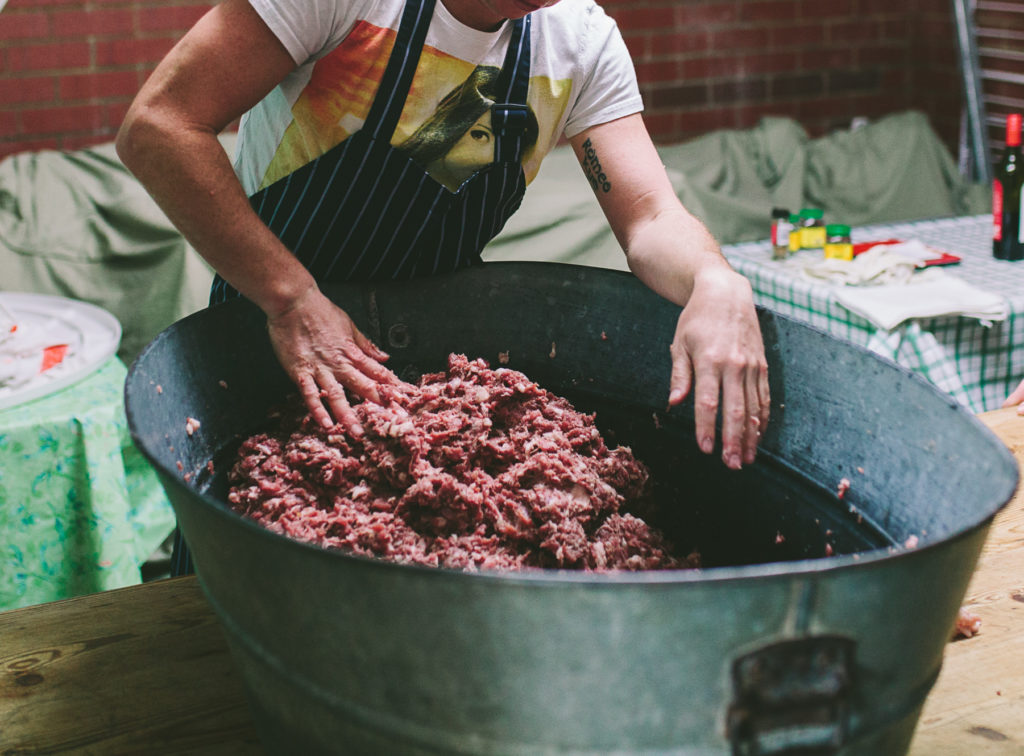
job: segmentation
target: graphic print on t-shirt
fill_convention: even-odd
[[[473,64],[428,46],[424,48],[391,145],[404,152],[437,181],[453,192],[474,172],[494,161],[494,139],[490,122],[490,108],[498,97],[495,90],[500,70],[497,66]],[[292,107],[292,119],[260,184],[263,188],[326,152],[360,129],[368,114],[395,40],[395,31],[359,21],[342,44],[316,63],[309,81]],[[536,123],[557,124],[568,103],[571,80],[555,81],[547,77],[531,77],[528,102],[533,118],[524,142],[523,165],[527,181],[533,180],[541,160],[558,138],[552,131],[539,131]]]

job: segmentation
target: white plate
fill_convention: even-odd
[[[0,304],[13,315],[17,323],[30,327],[56,320],[62,334],[61,341],[67,341],[69,346],[68,355],[62,362],[21,385],[0,387],[0,410],[51,394],[69,386],[90,375],[109,360],[116,352],[119,345],[122,331],[119,321],[109,312],[95,305],[64,297],[18,292],[0,292]]]

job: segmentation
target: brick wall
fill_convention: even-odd
[[[794,117],[814,136],[847,124],[856,116],[876,117],[905,108],[923,109],[951,149],[955,149],[962,100],[949,0],[603,0],[604,7],[617,19],[635,61],[647,107],[646,121],[658,142],[678,141],[721,128],[749,128],[764,114]],[[10,0],[0,19],[0,156],[25,149],[56,148],[71,149],[112,139],[132,97],[155,64],[210,3],[188,0]]]

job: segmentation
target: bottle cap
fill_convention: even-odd
[[[817,208],[803,208],[801,211],[801,215],[806,218],[822,218],[824,213],[823,209]]]
[[[798,224],[801,219],[801,215],[793,213],[789,217],[789,222],[793,224]]]
[[[771,214],[771,218],[783,219],[787,219],[790,217],[791,213],[789,209],[779,208],[777,207],[772,209]]]
[[[1009,113],[1006,118],[1006,134],[1005,141],[1007,147],[1019,146],[1021,143],[1022,117],[1022,113]]]
[[[845,224],[828,224],[826,227],[826,233],[830,236],[846,236],[850,234],[851,230],[850,226]]]

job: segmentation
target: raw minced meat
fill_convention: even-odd
[[[564,568],[601,571],[698,567],[697,554],[676,558],[662,534],[625,510],[626,503],[642,500],[648,494],[648,470],[627,447],[607,448],[591,416],[576,411],[567,400],[544,390],[520,372],[505,368],[493,370],[482,360],[450,355],[447,372],[424,375],[416,385],[381,386],[381,403],[363,402],[354,406],[365,435],[356,439],[339,426],[326,430],[313,421],[297,400],[275,414],[276,428],[245,440],[229,476],[231,506],[271,530],[326,547],[408,563],[466,569]]]

